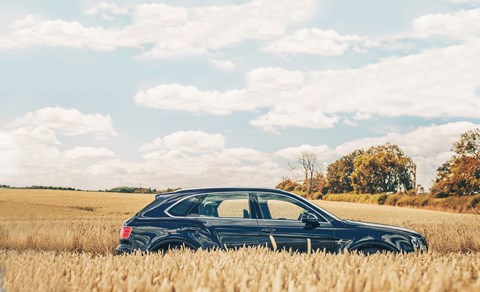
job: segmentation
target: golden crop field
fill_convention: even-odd
[[[340,217],[403,226],[425,233],[431,249],[427,254],[412,254],[404,255],[382,254],[367,256],[352,254],[327,254],[323,253],[301,254],[269,251],[263,248],[243,249],[236,251],[173,251],[166,254],[133,255],[113,256],[112,251],[118,242],[118,234],[122,221],[153,200],[153,195],[122,194],[64,191],[0,189],[0,253],[1,285],[8,291],[249,291],[407,291],[480,291],[480,219],[478,215],[446,213],[434,211],[383,206],[321,201],[315,202]]]

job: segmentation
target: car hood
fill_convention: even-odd
[[[344,220],[343,223],[348,225],[362,228],[375,230],[382,231],[388,231],[397,232],[405,234],[418,236],[422,236],[421,234],[413,230],[401,227],[382,224],[368,222],[364,222],[348,220]]]

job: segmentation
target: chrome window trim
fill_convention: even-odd
[[[190,198],[196,196],[203,196],[211,194],[227,194],[232,192],[216,192],[214,193],[198,193],[186,196],[173,204],[169,207],[164,210],[164,213],[168,216],[172,218],[178,218],[199,219],[203,218],[210,219],[214,219],[233,220],[237,219],[246,220],[257,220],[256,218],[252,218],[232,217],[213,217],[205,216],[199,217],[201,216],[195,217],[181,216],[177,216],[171,215],[168,211],[175,206],[188,198]],[[246,193],[248,197],[249,203],[249,210],[250,208],[250,195],[252,192],[239,191],[241,192],[236,192],[236,194],[242,194]]]
[[[213,193],[199,193],[188,195],[173,204],[164,210],[164,212],[168,217],[175,218],[202,219],[201,218],[228,220],[236,219],[247,220],[266,220],[271,221],[290,222],[294,222],[298,223],[303,221],[297,220],[288,220],[290,219],[285,220],[279,219],[251,218],[229,217],[197,217],[177,216],[171,215],[168,211],[175,206],[188,198],[196,196],[202,196],[212,194],[227,194],[232,192],[215,192]],[[315,205],[310,206],[306,203],[296,198],[286,194],[281,193],[263,192],[254,191],[256,192],[245,191],[241,191],[237,193],[246,193],[249,197],[250,201],[250,195],[253,194],[257,196],[257,200],[259,194],[269,194],[282,196],[290,198],[300,203],[300,204],[308,207],[308,209],[312,210],[314,214],[322,218],[325,221],[319,222],[321,225],[324,224],[331,226],[331,221],[326,218],[315,209],[319,207]]]

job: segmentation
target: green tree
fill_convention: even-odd
[[[452,150],[455,154],[450,160],[442,164],[437,170],[437,175],[434,184],[431,189],[432,196],[437,197],[460,196],[468,196],[480,194],[480,129],[475,129],[461,134],[460,140],[453,144]]]
[[[392,192],[407,191],[415,188],[416,184],[416,166],[412,159],[405,154],[401,148],[396,145],[387,143],[383,145],[371,147],[364,153],[357,156],[354,160],[354,170],[351,175],[353,190],[357,193],[373,193]]]
[[[338,159],[329,165],[327,168],[326,180],[327,180],[326,188],[328,191],[328,193],[348,193],[353,192],[352,180],[351,176],[354,170],[354,159],[365,152],[362,150],[355,150],[355,151]]]

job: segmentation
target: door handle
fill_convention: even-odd
[[[262,228],[261,227],[260,232],[265,233],[272,233],[276,230],[273,228]]]

